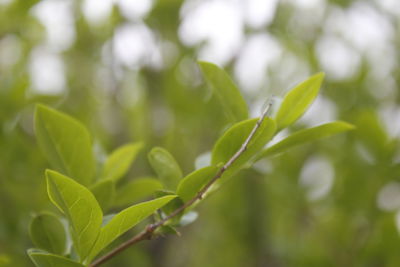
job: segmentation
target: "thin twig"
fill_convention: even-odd
[[[261,117],[259,119],[256,123],[249,135],[238,151],[222,166],[211,180],[190,200],[178,208],[170,214],[159,221],[155,223],[149,225],[142,231],[127,241],[123,243],[103,256],[99,258],[90,265],[90,267],[95,267],[100,265],[107,261],[116,255],[132,245],[144,240],[148,240],[152,239],[154,231],[158,228],[166,223],[167,221],[176,216],[184,210],[189,207],[197,201],[202,199],[204,195],[208,190],[223,174],[247,149],[250,142],[264,120],[266,116],[272,105],[270,101],[267,106],[262,113]]]

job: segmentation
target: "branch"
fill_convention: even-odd
[[[178,208],[170,214],[161,220],[155,223],[149,225],[142,231],[127,241],[123,243],[103,256],[99,258],[90,265],[90,267],[95,267],[100,265],[107,261],[116,255],[132,245],[137,243],[143,240],[148,240],[152,239],[154,231],[158,228],[166,223],[167,221],[176,216],[197,201],[202,199],[204,195],[208,190],[223,174],[247,149],[250,142],[264,120],[272,105],[270,101],[267,106],[262,113],[261,117],[258,120],[247,138],[240,148],[219,170],[211,180],[190,200]]]

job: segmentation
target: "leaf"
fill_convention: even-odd
[[[248,113],[248,109],[247,105],[240,92],[233,81],[225,71],[216,65],[208,62],[199,62],[200,68],[205,78],[212,88],[214,93],[216,94],[220,101],[226,113],[232,122],[236,122],[247,119],[249,117]]]
[[[257,160],[258,159],[265,157],[274,155],[285,151],[295,146],[303,144],[334,135],[340,133],[351,130],[355,128],[354,126],[348,123],[340,121],[328,123],[315,127],[298,131],[272,146],[264,150],[261,154],[257,156]]]
[[[90,254],[89,259],[93,259],[100,251],[124,233],[149,216],[155,212],[155,211],[163,206],[176,197],[176,194],[171,196],[167,196],[149,201],[138,204],[125,209],[116,215],[102,228],[98,239]]]
[[[314,100],[318,94],[321,84],[324,78],[324,73],[319,73],[312,76],[298,85],[286,94],[280,107],[277,113],[276,118],[277,127],[278,131],[292,124],[301,117],[311,104]]]
[[[174,235],[181,236],[181,235],[176,228],[170,225],[163,225],[156,229],[155,234],[158,235],[164,236],[169,235]]]
[[[162,212],[167,216],[174,212],[179,208],[184,205],[184,202],[178,197],[176,197],[169,202],[161,208]],[[183,214],[183,210],[181,212],[169,220],[167,221],[165,225],[171,225],[175,226],[178,225]],[[172,192],[161,190],[155,192],[155,196],[158,198],[170,195],[176,195]]]
[[[63,225],[60,221],[58,217],[50,213],[41,213],[34,217],[30,225],[30,236],[35,246],[46,251],[57,254],[64,254],[66,249],[66,235],[65,230]]]
[[[148,153],[148,159],[152,167],[160,179],[167,189],[171,190],[175,190],[176,187],[179,181],[182,177],[182,172],[179,166],[174,158],[168,151],[163,148],[159,147],[155,147]]]
[[[376,111],[372,110],[361,110],[353,113],[352,115],[352,119],[357,128],[355,132],[357,139],[364,145],[367,150],[366,151],[374,157],[390,157],[391,149],[389,144],[390,138],[381,120]]]
[[[114,151],[112,153],[109,157],[105,163],[102,175],[103,179],[110,179],[116,181],[123,177],[129,169],[130,166],[136,157],[138,153],[143,147],[143,143],[131,143],[133,144],[128,144],[120,147]]]
[[[42,105],[37,105],[35,113],[35,131],[39,145],[44,152],[48,160],[54,168],[62,173],[71,177],[83,185],[89,185],[94,175],[95,164],[92,152],[91,139],[87,130],[80,122],[65,114]]]
[[[72,260],[61,256],[48,253],[47,252],[35,249],[28,249],[28,254],[31,259],[35,264],[38,267],[83,267],[85,266],[81,264]]]
[[[217,174],[218,167],[214,166],[209,166],[197,170],[191,173],[181,180],[178,186],[177,190],[177,194],[185,203],[194,197],[195,197],[198,192]]]
[[[155,191],[162,189],[163,186],[159,180],[154,178],[136,178],[127,184],[121,187],[118,191],[115,202],[115,206],[123,206],[128,204],[132,204],[136,202],[144,199],[144,198],[152,196]]]
[[[91,187],[90,190],[92,192],[100,206],[101,206],[103,211],[106,211],[113,203],[115,196],[115,182],[112,180],[108,179],[106,180],[101,180]]]
[[[46,171],[47,183],[47,188],[50,199],[66,216],[68,218],[72,232],[72,236],[76,250],[82,262],[87,257],[99,234],[102,222],[102,211],[93,194],[85,187],[71,179],[54,171],[48,170]]]
[[[225,164],[241,147],[258,121],[258,118],[254,118],[237,123],[227,130],[219,139],[216,143],[213,149],[211,162],[213,165],[217,165],[221,162]],[[247,149],[240,156],[224,173],[220,180],[224,178],[225,179],[231,176],[242,168],[244,164],[258,153],[273,136],[276,129],[276,124],[271,118],[266,117],[258,129],[249,143]]]

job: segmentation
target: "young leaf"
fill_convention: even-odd
[[[163,148],[159,147],[155,147],[149,152],[148,157],[150,164],[160,179],[167,189],[171,190],[175,190],[177,184],[182,177],[182,172],[179,166],[174,158],[168,151]]]
[[[47,158],[54,168],[62,173],[71,177],[83,185],[89,185],[93,177],[95,168],[95,164],[92,152],[91,139],[87,129],[81,123],[69,116],[60,112],[42,105],[37,105],[35,113],[35,130],[39,145],[44,152]]]
[[[277,127],[278,131],[294,123],[297,119],[301,117],[311,104],[314,100],[318,94],[320,87],[324,77],[324,73],[319,73],[312,76],[298,85],[286,94],[280,107],[277,113],[276,118]]]
[[[113,180],[107,179],[105,180],[101,180],[95,184],[91,187],[90,186],[90,190],[94,195],[97,201],[101,207],[103,211],[106,211],[113,203],[115,196],[115,183]]]
[[[46,171],[47,183],[47,188],[50,199],[66,216],[70,223],[74,244],[81,261],[85,259],[90,251],[99,234],[102,222],[102,211],[93,194],[85,187],[71,179],[54,171],[48,170]]]
[[[162,225],[162,226],[158,228],[155,232],[156,235],[166,236],[167,235],[174,235],[181,236],[181,235],[176,228],[170,225]]]
[[[162,189],[162,185],[158,179],[152,178],[136,178],[127,184],[121,187],[118,191],[115,202],[115,206],[122,206],[130,204],[131,205],[136,202],[153,195],[156,190]]]
[[[259,159],[265,157],[274,155],[285,151],[295,146],[310,142],[327,137],[346,131],[352,130],[356,127],[348,123],[340,121],[337,121],[306,129],[298,131],[272,146],[266,149],[260,154],[256,157]]]
[[[177,195],[185,202],[186,202],[193,198],[216,174],[219,169],[215,166],[209,166],[197,170],[191,173],[181,180],[177,188]]]
[[[90,254],[89,259],[93,259],[99,252],[117,238],[143,220],[155,212],[155,211],[163,206],[176,197],[176,194],[171,196],[167,196],[149,201],[138,204],[125,209],[113,217],[101,230],[99,237],[96,242]]]
[[[248,118],[248,107],[239,90],[235,84],[226,72],[222,69],[216,65],[208,62],[199,62],[200,68],[205,78],[212,88],[214,93],[216,94],[224,108],[224,110],[232,122],[237,122]]]
[[[37,267],[83,267],[85,266],[81,264],[70,259],[57,255],[47,253],[47,252],[35,249],[28,249],[28,254],[31,259]]]
[[[240,122],[234,125],[224,133],[216,143],[212,152],[212,164],[216,165],[222,162],[225,164],[241,147],[247,138],[257,122],[259,118],[255,118]],[[276,130],[276,124],[271,118],[266,117],[249,143],[247,148],[235,162],[226,170],[221,179],[229,177],[239,170],[250,159],[256,155],[273,136]]]
[[[125,175],[140,150],[142,149],[143,145],[142,143],[134,143],[132,144],[128,144],[120,147],[113,152],[109,157],[105,163],[102,175],[103,179],[111,179],[116,181]]]
[[[35,246],[46,251],[57,254],[64,254],[66,249],[66,235],[65,230],[63,225],[60,221],[58,217],[53,214],[49,213],[42,213],[34,217],[30,225],[30,236]]]

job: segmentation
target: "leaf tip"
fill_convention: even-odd
[[[208,66],[212,65],[216,65],[212,63],[207,61],[199,60],[197,62],[199,66],[205,66],[209,65]]]
[[[338,121],[341,123],[342,127],[346,129],[347,130],[355,130],[357,127],[353,124],[343,121]]]
[[[324,72],[319,72],[310,77],[313,80],[317,82],[322,83],[322,82],[325,78],[325,76],[326,76]]]
[[[52,176],[58,172],[55,171],[50,169],[46,169],[45,172],[45,176],[48,178]]]
[[[204,75],[208,75],[206,74],[209,73],[210,70],[215,69],[223,69],[216,64],[206,61],[199,60],[197,62],[201,70]]]

